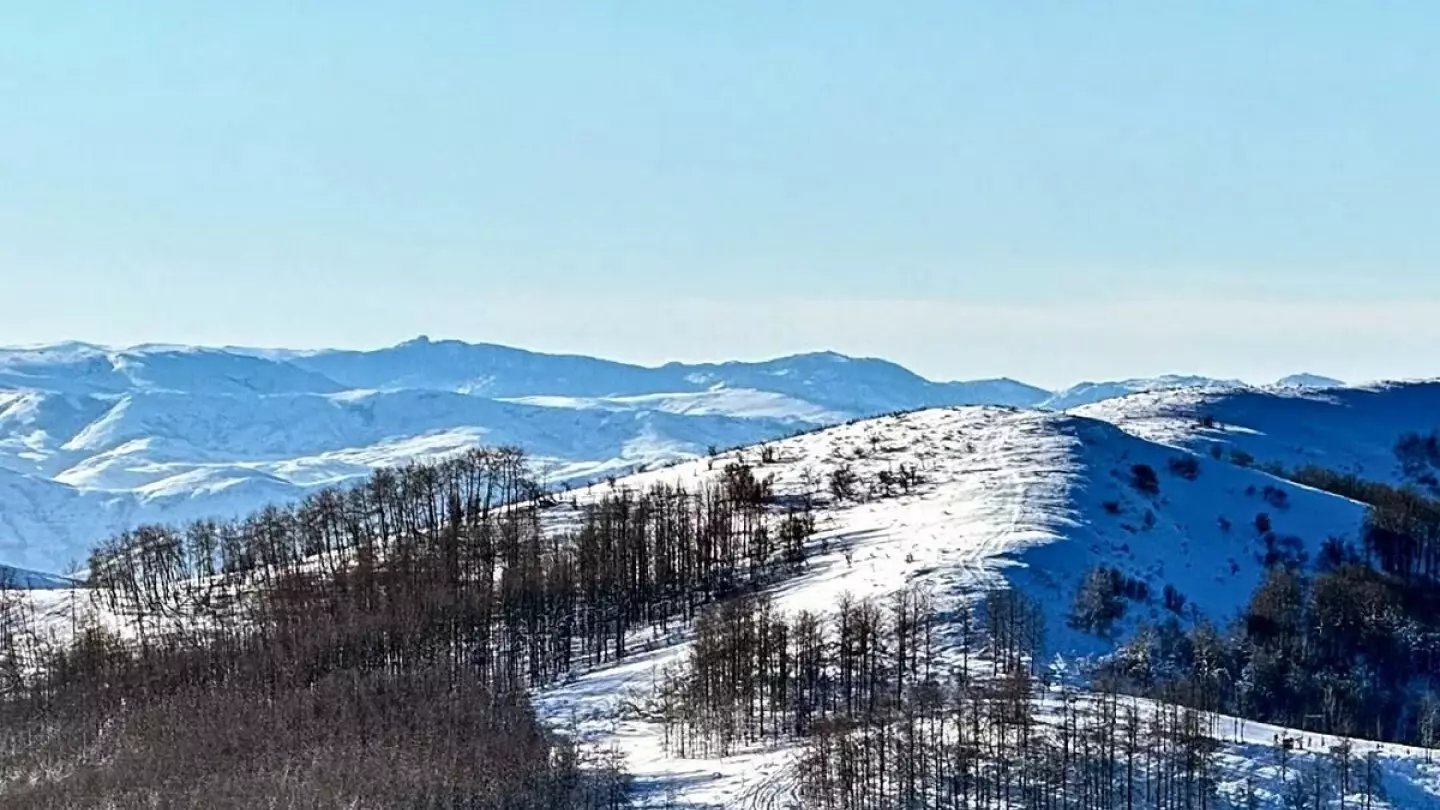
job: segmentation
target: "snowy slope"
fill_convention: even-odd
[[[1151,601],[1131,605],[1118,631],[1169,615],[1157,601],[1165,585],[1175,586],[1194,608],[1181,621],[1203,616],[1224,621],[1239,609],[1263,575],[1262,542],[1252,520],[1258,512],[1271,512],[1274,530],[1312,551],[1328,536],[1356,538],[1363,519],[1362,506],[1334,495],[1287,484],[1256,470],[1202,457],[1194,480],[1168,472],[1170,462],[1186,451],[1140,438],[1102,420],[1068,414],[964,407],[879,418],[774,442],[775,463],[760,465],[756,473],[773,477],[778,496],[804,494],[839,464],[849,463],[864,481],[902,463],[919,465],[926,481],[912,494],[836,503],[822,492],[814,546],[830,549],[811,559],[803,573],[772,590],[780,610],[830,611],[842,595],[883,596],[912,583],[924,583],[941,601],[938,609],[1006,585],[1018,587],[1045,606],[1049,652],[1069,657],[1108,650],[1111,643],[1067,628],[1065,618],[1086,569],[1096,565],[1112,565],[1150,584]],[[755,750],[721,760],[681,760],[667,754],[657,725],[622,715],[619,705],[647,691],[657,670],[684,659],[686,640],[646,638],[652,648],[619,666],[597,670],[539,695],[540,710],[560,724],[576,720],[589,741],[621,749],[644,791],[687,807],[798,807],[788,795],[790,752],[782,748]],[[1387,746],[1385,765],[1393,794],[1420,798],[1394,807],[1425,807],[1440,802],[1440,771],[1417,764],[1413,752]],[[1267,750],[1274,730],[1244,724],[1225,754],[1228,790],[1237,790],[1244,777],[1275,782]],[[640,490],[664,480],[694,487],[737,457],[758,463],[759,452],[750,450],[623,478],[617,485]],[[1135,464],[1148,464],[1159,472],[1160,493],[1144,495],[1131,482]],[[1277,509],[1262,499],[1266,485],[1286,490],[1289,508]],[[563,526],[571,520],[563,507],[550,519]],[[604,487],[578,495],[582,500],[609,490]]]
[[[1221,620],[1235,613],[1259,581],[1261,544],[1251,520],[1258,511],[1271,512],[1276,534],[1296,536],[1313,550],[1328,536],[1356,537],[1364,517],[1361,505],[1325,492],[1295,486],[1253,469],[1200,457],[1194,481],[1168,471],[1169,462],[1192,454],[1133,436],[1106,422],[1068,414],[994,408],[970,407],[930,410],[868,420],[773,442],[778,462],[759,465],[756,473],[773,477],[778,495],[797,495],[843,462],[867,481],[903,463],[919,465],[925,481],[915,494],[827,504],[818,517],[825,538],[834,546],[851,548],[854,567],[808,578],[803,589],[787,588],[780,601],[786,607],[825,607],[844,589],[858,596],[888,593],[916,579],[930,584],[938,594],[964,597],[1007,580],[1057,610],[1052,617],[1056,643],[1070,650],[1090,644],[1087,638],[1072,638],[1059,629],[1086,568],[1109,564],[1149,583],[1157,595],[1166,584],[1175,585],[1204,614]],[[690,486],[720,475],[726,461],[741,457],[758,464],[758,453],[751,448],[625,477],[616,485],[641,490],[664,480]],[[1160,493],[1148,496],[1134,487],[1132,468],[1147,464],[1159,473]],[[1290,507],[1277,510],[1262,500],[1265,486],[1285,488]],[[1160,618],[1159,605],[1137,605],[1134,618]]]
[[[1330,388],[1343,387],[1346,383],[1336,379],[1308,373],[1300,373],[1286,376],[1266,386],[1252,386],[1248,383],[1233,379],[1220,379],[1191,375],[1164,375],[1155,377],[1095,382],[1083,382],[1054,393],[1040,401],[1037,406],[1049,410],[1069,410],[1139,393],[1182,390],[1224,391],[1256,387],[1292,389],[1301,388]]]
[[[1296,389],[1292,388],[1154,391],[1112,400],[1078,409],[1075,413],[1110,422],[1135,435],[1208,453],[1240,450],[1253,456],[1257,462],[1275,462],[1290,467],[1312,464],[1357,474],[1367,479],[1398,484],[1418,483],[1415,471],[1407,472],[1395,451],[1398,437],[1407,431],[1427,435],[1440,429],[1440,382],[1391,383],[1340,389]],[[1420,475],[1433,470],[1433,465],[1421,464]]]
[[[817,425],[833,424],[848,419],[847,414],[774,392],[740,388],[719,388],[700,392],[646,394],[608,397],[577,397],[545,395],[509,398],[504,401],[534,406],[583,410],[596,409],[614,411],[650,410],[683,415],[726,415],[748,418],[790,419]]]

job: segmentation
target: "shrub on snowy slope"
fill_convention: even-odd
[[[1076,594],[1073,604],[1069,623],[1071,627],[1104,637],[1109,637],[1115,623],[1125,615],[1128,601],[1144,602],[1149,599],[1149,586],[1145,583],[1127,576],[1116,568],[1103,566],[1090,569]],[[1166,585],[1166,589],[1173,589],[1172,585]]]

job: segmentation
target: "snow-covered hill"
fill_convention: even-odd
[[[1137,436],[1228,458],[1236,451],[1254,458],[1255,463],[1278,463],[1290,468],[1313,464],[1381,482],[1434,486],[1440,450],[1429,452],[1423,442],[1410,453],[1396,451],[1402,434],[1411,433],[1426,438],[1440,430],[1440,381],[1377,384],[1352,388],[1187,389],[1150,392],[1114,399],[1075,410],[1076,414],[1108,421]]]
[[[771,595],[779,611],[831,611],[842,596],[884,596],[912,584],[924,584],[940,600],[939,611],[1002,586],[1016,586],[1044,607],[1048,654],[1073,657],[1108,651],[1114,643],[1068,627],[1066,619],[1087,569],[1111,566],[1149,585],[1150,598],[1131,603],[1114,633],[1121,637],[1140,622],[1226,620],[1237,614],[1263,576],[1266,545],[1254,518],[1267,512],[1271,530],[1311,556],[1328,537],[1357,540],[1364,517],[1362,505],[1331,494],[1295,485],[1256,469],[1140,436],[1142,403],[1179,399],[1173,394],[1128,399],[1106,417],[995,408],[940,409],[872,419],[768,444],[773,463],[760,464],[760,451],[750,449],[623,478],[615,486],[642,491],[664,481],[690,486],[722,474],[725,462],[742,458],[773,479],[778,497],[814,494],[834,468],[846,464],[860,476],[861,488],[902,464],[919,466],[923,481],[913,493],[837,501],[820,491],[815,547],[826,549],[808,562],[803,573],[775,587]],[[561,724],[576,719],[591,742],[619,747],[643,790],[683,807],[801,807],[789,793],[793,752],[784,746],[755,749],[723,759],[682,759],[665,749],[660,725],[624,713],[620,706],[646,695],[658,670],[684,660],[686,639],[646,639],[653,648],[620,666],[602,668],[538,695],[540,709]],[[1226,723],[1222,790],[1238,800],[1242,784],[1258,787],[1263,807],[1282,807],[1279,775],[1270,746],[1278,729],[1240,722]],[[1424,765],[1416,751],[1397,746],[1380,746],[1384,778],[1397,808],[1440,806],[1440,768]],[[1425,402],[1440,404],[1440,387],[1421,386],[1356,393],[1353,422],[1394,432]],[[1192,391],[1188,399],[1226,406],[1229,418],[1278,428],[1287,405],[1306,413],[1321,400],[1270,393],[1217,394]],[[1135,483],[1137,464],[1158,472],[1158,491],[1146,492]],[[1185,597],[1185,610],[1171,614],[1160,597],[1167,585]],[[578,493],[581,501],[611,491],[610,486]],[[571,521],[563,506],[551,519],[564,526]],[[1353,433],[1336,431],[1330,438],[1342,441]]]
[[[1224,619],[1239,609],[1259,582],[1263,549],[1252,521],[1257,512],[1272,512],[1275,534],[1295,537],[1315,549],[1329,536],[1356,539],[1363,517],[1363,507],[1344,498],[1291,484],[1259,471],[1143,439],[1103,420],[1068,414],[981,406],[921,411],[871,419],[769,443],[778,461],[760,465],[757,474],[773,477],[778,495],[800,495],[843,463],[869,483],[904,464],[918,466],[925,483],[913,494],[830,503],[818,516],[830,544],[850,550],[854,565],[809,582],[804,590],[786,586],[780,606],[797,608],[830,606],[843,588],[859,597],[889,593],[910,582],[924,581],[940,594],[962,597],[1005,580],[1026,590],[1055,611],[1050,617],[1054,643],[1068,652],[1095,646],[1095,639],[1065,633],[1065,615],[1086,569],[1107,564],[1149,584],[1154,595],[1172,584],[1204,615]],[[616,486],[642,491],[664,481],[694,487],[701,481],[720,476],[727,461],[743,458],[757,465],[758,451],[748,448],[618,479]],[[1135,484],[1135,466],[1144,464],[1158,473],[1158,493],[1145,493]],[[1265,487],[1286,490],[1287,508],[1278,510],[1264,502]],[[1135,618],[1162,619],[1160,604],[1138,605]],[[1171,462],[1194,461],[1195,472],[1173,473]]]

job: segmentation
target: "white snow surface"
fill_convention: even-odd
[[[1167,615],[1158,598],[1166,584],[1176,587],[1201,616],[1223,622],[1235,614],[1264,575],[1254,514],[1270,512],[1276,532],[1296,536],[1311,552],[1328,536],[1355,539],[1363,521],[1363,507],[1343,498],[1290,484],[1259,471],[1201,456],[1194,481],[1168,473],[1168,462],[1188,451],[1140,438],[1104,420],[1069,414],[989,408],[929,410],[876,419],[773,442],[776,462],[758,466],[757,475],[772,476],[780,496],[812,491],[837,464],[850,463],[865,481],[902,463],[920,465],[925,481],[914,494],[835,504],[822,495],[813,555],[803,573],[771,590],[779,610],[829,612],[842,594],[882,597],[912,583],[923,583],[938,597],[940,610],[1006,585],[1022,589],[1046,610],[1049,653],[1072,658],[1111,650],[1112,643],[1068,629],[1064,619],[1084,572],[1096,564],[1112,565],[1151,584],[1152,602],[1132,605],[1117,634]],[[802,807],[794,795],[793,749],[780,744],[721,759],[678,759],[664,749],[661,727],[623,710],[627,704],[642,701],[658,670],[684,660],[686,637],[656,638],[641,633],[631,648],[646,650],[616,666],[599,668],[536,696],[541,714],[561,727],[573,725],[591,745],[614,747],[624,755],[641,793],[659,806],[746,808]],[[1278,730],[1247,722],[1232,729],[1222,758],[1223,792],[1235,798],[1248,777],[1257,786],[1262,807],[1282,806],[1272,743]],[[1380,745],[1386,789],[1394,808],[1440,807],[1440,768],[1423,761],[1418,751]],[[615,486],[640,490],[663,480],[693,487],[739,456],[732,453],[621,479]],[[1160,474],[1160,494],[1142,495],[1130,483],[1135,464],[1148,464]],[[1290,507],[1277,510],[1260,499],[1266,485],[1286,489]],[[599,485],[580,494],[581,500],[608,491]],[[760,453],[752,449],[739,454],[755,465]],[[563,510],[550,519],[563,526],[571,520]]]
[[[844,421],[851,415],[845,412],[832,410],[787,395],[751,389],[718,388],[701,392],[668,393],[610,397],[582,397],[536,396],[508,398],[504,401],[545,407],[623,411],[630,410],[652,410],[685,415],[724,415],[754,418],[792,419],[817,425],[827,425]]]
[[[1401,433],[1430,434],[1440,430],[1440,381],[1380,383],[1348,388],[1190,389],[1147,392],[1101,402],[1074,410],[1075,414],[1108,421],[1137,436],[1162,443],[1185,447],[1203,454],[1217,452],[1227,457],[1233,449],[1252,455],[1257,462],[1276,462],[1289,468],[1315,465],[1355,474],[1366,479],[1397,484],[1417,484],[1415,469],[1407,472],[1394,452]]]

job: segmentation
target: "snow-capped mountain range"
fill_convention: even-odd
[[[1186,388],[1231,390],[1242,384],[1188,376],[1090,383],[1055,392],[1008,379],[941,382],[929,380],[888,361],[822,352],[766,361],[645,367],[582,356],[544,354],[495,345],[421,339],[374,351],[300,351],[151,345],[120,349],[77,343],[0,351],[0,563],[55,572],[83,562],[85,550],[109,533],[142,522],[237,514],[268,502],[296,499],[318,487],[363,475],[376,467],[450,453],[478,444],[517,444],[542,463],[552,481],[592,478],[705,454],[709,448],[739,446],[876,414],[934,406],[993,405],[1064,410],[1139,391]],[[1329,385],[1339,382],[1302,374],[1279,385]]]

